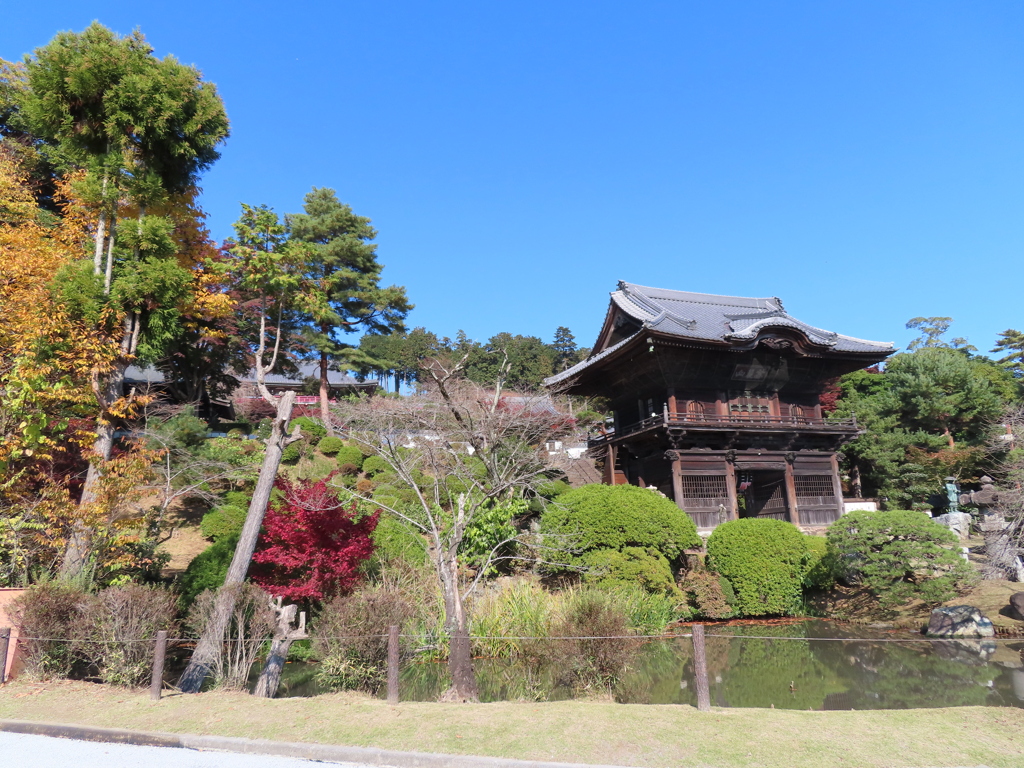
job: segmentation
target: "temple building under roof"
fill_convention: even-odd
[[[816,328],[789,315],[778,298],[745,298],[667,290],[620,282],[590,358],[544,381],[547,387],[570,394],[605,398],[614,414],[614,421],[590,440],[591,453],[603,464],[603,480],[610,484],[627,483],[657,488],[689,513],[701,530],[738,517],[769,517],[807,527],[826,526],[842,514],[843,502],[836,450],[859,434],[855,419],[831,419],[822,412],[820,396],[836,377],[878,363],[896,350],[891,343],[868,341]]]

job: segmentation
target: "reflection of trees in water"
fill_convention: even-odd
[[[820,654],[832,656],[832,664],[848,682],[848,691],[842,708],[865,709],[887,709],[977,705],[984,705],[991,691],[987,684],[998,675],[998,671],[984,664],[968,664],[961,661],[944,659],[926,644],[852,642],[848,643],[820,643],[816,645],[834,647],[821,649]]]
[[[824,622],[708,630],[714,634],[737,633],[734,638],[708,636],[706,641],[711,697],[713,706],[814,709],[888,709],[992,704],[1016,704],[1009,676],[999,679],[994,693],[987,682],[1000,676],[1003,670],[992,664],[970,664],[959,658],[944,659],[931,645],[923,643],[876,643],[869,639],[834,642],[814,638],[843,636],[857,630]],[[691,639],[645,643],[615,690],[615,698],[623,703],[696,704]],[[572,692],[554,685],[554,671],[541,664],[511,660],[477,660],[482,701],[568,699]],[[434,700],[447,685],[447,669],[441,664],[409,664],[402,671],[402,698],[408,700]],[[741,634],[781,637],[801,636],[798,640],[768,639],[741,639]]]

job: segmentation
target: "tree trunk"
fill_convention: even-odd
[[[850,475],[851,489],[855,498],[863,498],[863,493],[861,475],[859,466],[856,462],[852,462]]]
[[[110,222],[104,281],[104,295],[109,295],[111,290],[113,265],[113,252],[115,244],[116,225],[116,221],[112,218]]]
[[[277,616],[277,624],[268,656],[252,694],[258,697],[273,698],[278,690],[283,666],[286,661],[291,644],[294,640],[305,636],[302,626],[297,629],[291,627],[297,612],[297,605],[289,605],[282,608],[279,604],[275,609]]]
[[[103,464],[111,458],[116,426],[113,418],[107,410],[122,397],[126,364],[118,362],[108,376],[94,379],[94,388],[100,408],[100,415],[96,428],[96,436],[79,505],[80,509],[97,500]],[[81,518],[73,526],[59,572],[60,577],[65,580],[77,580],[83,576],[88,566],[91,552],[92,529]]]
[[[441,697],[442,702],[475,702],[479,700],[479,692],[473,666],[467,616],[464,609],[458,582],[457,559],[454,553],[446,553],[442,551],[437,554],[437,564],[446,611],[446,628],[449,632],[450,642],[448,665],[452,680],[451,686]]]
[[[93,262],[94,268],[94,274],[99,277],[103,272],[103,257],[106,233],[106,210],[101,210],[99,216],[95,238],[95,245]]]
[[[955,444],[954,439],[948,427],[945,427],[943,434],[947,440],[948,446],[951,450],[955,448]]]
[[[326,429],[327,435],[333,435],[334,433],[331,422],[329,407],[328,359],[327,354],[322,352],[320,358],[320,384],[319,393],[321,418]]]
[[[290,391],[282,395],[277,402],[277,412],[270,435],[266,442],[266,451],[255,490],[240,537],[224,582],[224,587],[241,584],[245,579],[257,541],[281,460],[284,447],[290,442],[287,431],[296,392]],[[222,588],[218,593],[214,614],[200,639],[178,686],[185,694],[198,692],[209,673],[230,621],[237,591]]]

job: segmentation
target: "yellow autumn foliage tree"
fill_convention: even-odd
[[[88,214],[70,195],[61,198],[62,217],[41,216],[22,168],[14,154],[0,151],[0,308],[0,465],[0,586],[24,584],[40,574],[57,570],[73,525],[82,521],[94,528],[94,576],[109,584],[154,565],[152,523],[138,503],[156,453],[135,446],[105,463],[104,474],[95,502],[80,506],[74,499],[67,479],[50,471],[62,452],[74,452],[92,442],[91,423],[98,409],[92,383],[111,363],[116,346],[93,329],[74,321],[54,298],[52,284],[55,273],[82,254],[87,237]],[[68,178],[58,185],[66,196],[74,180]]]

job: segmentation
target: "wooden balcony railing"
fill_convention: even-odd
[[[591,443],[600,442],[651,429],[665,427],[681,427],[711,431],[741,429],[764,431],[775,431],[791,429],[814,431],[849,431],[857,429],[856,416],[845,419],[822,419],[804,416],[775,416],[757,413],[701,414],[670,412],[666,410],[660,415],[652,416],[641,421],[622,427],[617,433],[613,430],[607,430],[600,433],[591,435]]]

